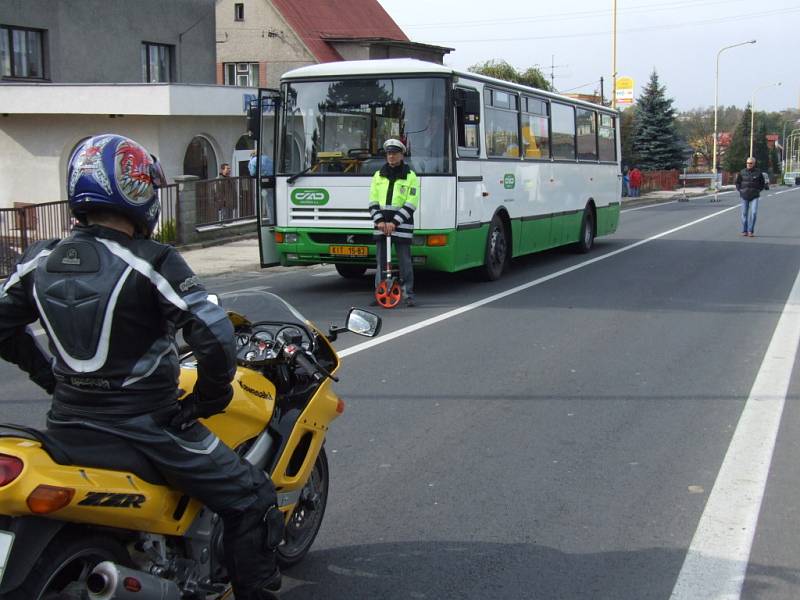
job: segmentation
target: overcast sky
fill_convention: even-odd
[[[755,97],[756,110],[780,110],[800,104],[800,0],[617,0],[617,74],[635,79],[635,97],[640,94],[654,67],[678,110],[714,106],[715,61],[720,48],[755,38],[758,43],[725,50],[721,55],[719,73],[719,104],[743,107]],[[503,59],[521,70],[537,65],[549,79],[552,71],[557,90],[590,93],[599,87],[600,76],[604,77],[606,98],[610,92],[612,65],[612,0],[525,1],[508,0],[378,0],[411,40],[455,48],[445,59],[445,64],[461,70],[489,59]],[[767,87],[780,81],[781,87]]]

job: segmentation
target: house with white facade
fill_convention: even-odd
[[[119,0],[3,0],[0,4],[0,208],[64,200],[67,162],[74,148],[87,137],[101,133],[117,133],[137,139],[160,159],[170,180],[185,173],[202,178],[216,177],[222,162],[233,163],[235,173],[248,152],[245,115],[246,99],[256,90],[215,85],[215,0],[137,0],[136,4]]]

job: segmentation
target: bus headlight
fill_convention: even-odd
[[[296,233],[288,233],[284,234],[284,242],[290,244],[295,244],[299,242],[299,235]]]

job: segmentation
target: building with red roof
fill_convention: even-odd
[[[442,63],[444,55],[453,49],[412,42],[376,0],[221,0],[216,7],[217,83],[255,87],[276,87],[282,74],[291,69],[312,64],[345,60],[407,57]]]

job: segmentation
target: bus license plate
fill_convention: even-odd
[[[0,531],[0,583],[2,583],[4,572],[9,559],[14,539],[14,534],[10,532]]]
[[[353,256],[364,257],[368,256],[368,246],[329,246],[329,253],[333,255],[346,256]]]

